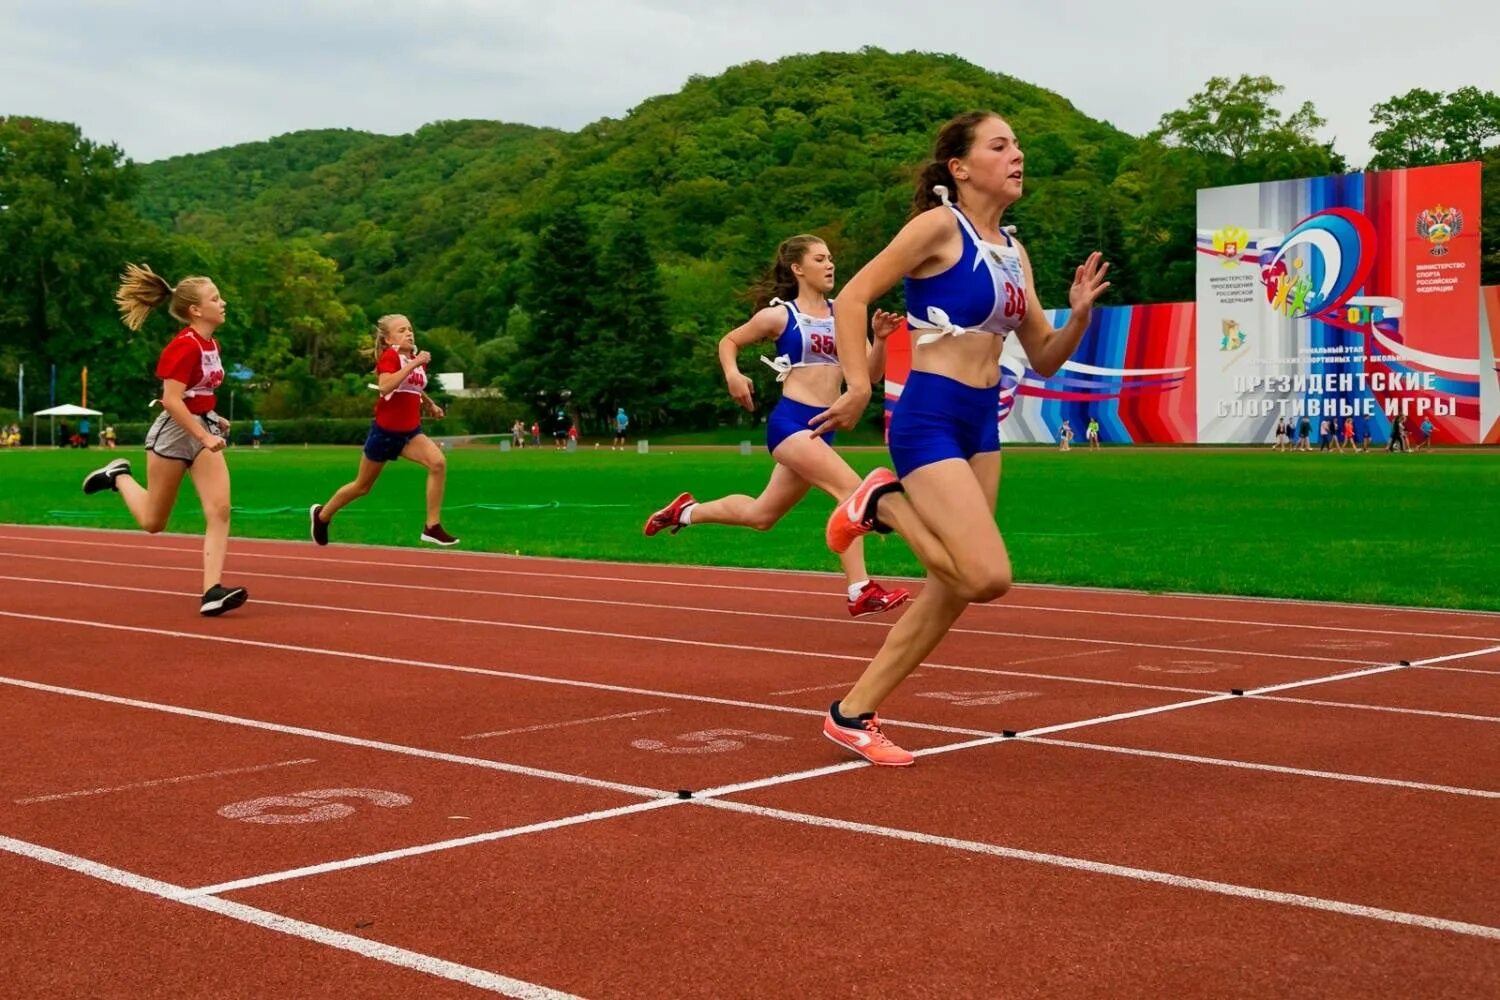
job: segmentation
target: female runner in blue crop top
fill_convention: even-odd
[[[759,496],[736,494],[702,502],[686,491],[647,519],[643,533],[650,537],[668,529],[674,534],[688,525],[723,524],[770,530],[816,486],[841,501],[859,484],[860,477],[831,446],[834,435],[813,436],[809,425],[837,396],[843,379],[836,350],[830,293],[834,285],[834,260],[825,242],[814,235],[797,235],[781,242],[773,265],[754,291],[756,311],[748,321],[726,334],[719,343],[719,359],[730,395],[744,409],[754,411],[753,382],[739,370],[737,358],[740,349],[774,339],[775,356],[761,359],[777,371],[783,394],[767,417],[767,449],[777,463]],[[862,544],[856,543],[839,553],[846,579],[848,613],[856,617],[881,613],[903,604],[911,594],[904,588],[887,589],[867,576]],[[868,352],[866,385],[880,379],[884,371],[885,339],[897,326],[897,316],[876,312],[874,345]]]
[[[850,692],[832,706],[824,721],[824,736],[873,763],[900,766],[914,759],[882,734],[875,709],[936,645],[969,603],[989,602],[1011,587],[1011,563],[994,518],[999,468],[997,421],[1000,354],[1006,334],[1016,332],[1033,368],[1044,377],[1054,374],[1076,349],[1088,325],[1093,304],[1107,288],[1107,265],[1096,251],[1076,270],[1069,294],[1070,317],[1061,329],[1053,329],[1044,318],[1025,251],[1001,226],[1002,213],[1021,196],[1024,158],[1009,124],[993,113],[975,112],[956,117],[940,130],[933,158],[918,178],[912,218],[892,242],[850,281],[836,305],[836,338],[848,388],[813,426],[815,431],[852,425],[870,397],[861,354],[869,304],[905,277],[908,321],[916,335],[911,374],[892,417],[889,442],[896,474],[878,468],[835,510],[828,527],[828,542],[835,550],[885,523],[900,531],[929,572],[924,589]],[[904,522],[909,505],[932,538],[891,521],[888,507]]]

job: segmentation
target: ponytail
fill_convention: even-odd
[[[193,276],[182,279],[175,288],[147,265],[131,264],[126,265],[114,298],[124,324],[132,331],[140,330],[151,312],[164,303],[169,303],[169,314],[183,323],[190,322],[189,308],[201,302],[204,289],[212,284],[211,279],[201,276]]]
[[[916,182],[910,218],[943,203],[942,196],[933,190],[937,186],[945,187],[954,201],[958,201],[959,187],[948,165],[951,160],[966,157],[973,145],[974,134],[978,125],[998,115],[990,111],[972,111],[955,116],[942,126],[935,141],[932,159],[921,169]]]
[[[942,188],[949,192],[957,192],[956,182],[946,162],[941,162],[934,160],[926,165],[918,175],[909,218],[913,218],[921,213],[944,203],[941,193],[937,189]]]
[[[786,239],[778,246],[774,262],[761,278],[749,291],[756,313],[772,304],[773,300],[788,302],[795,300],[799,290],[798,280],[791,267],[800,263],[812,246],[825,244],[822,239],[813,235],[801,234]]]

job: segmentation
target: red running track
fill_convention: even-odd
[[[0,958],[18,995],[749,996],[787,995],[1054,996],[1480,996],[1500,994],[1500,615],[1021,586],[997,605],[975,608],[887,705],[891,734],[921,757],[914,768],[889,772],[846,759],[818,733],[819,716],[877,649],[891,621],[849,621],[829,576],[235,540],[230,563],[253,600],[221,620],[196,616],[197,542],[188,538],[0,526],[0,725],[8,748],[0,785],[0,869],[15,901],[0,924]]]

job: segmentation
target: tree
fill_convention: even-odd
[[[259,244],[233,255],[221,284],[231,313],[224,344],[258,373],[274,380],[287,369],[292,358],[304,359],[310,379],[333,379],[349,371],[373,368],[360,354],[369,343],[363,311],[340,300],[342,279],[334,262],[303,242]]]
[[[1379,126],[1370,143],[1376,152],[1369,165],[1372,170],[1403,168],[1478,159],[1500,134],[1500,95],[1469,86],[1447,94],[1416,88],[1372,107],[1371,123]]]
[[[1342,171],[1344,164],[1314,133],[1326,123],[1307,101],[1288,117],[1270,103],[1286,90],[1268,77],[1245,75],[1232,82],[1226,77],[1212,77],[1201,91],[1190,98],[1187,107],[1161,115],[1157,131],[1147,138],[1198,152],[1214,169],[1216,184],[1274,180]]]
[[[578,405],[606,423],[620,405],[636,415],[662,397],[669,386],[676,346],[664,328],[667,311],[658,269],[648,244],[644,228],[634,214],[628,212],[617,222],[600,258],[600,276],[593,327],[596,333],[582,352],[574,389]]]
[[[593,336],[595,286],[599,273],[588,230],[576,207],[565,203],[544,222],[528,264],[528,277],[522,290],[521,304],[531,321],[517,342],[514,363],[502,378],[507,396],[517,401],[535,401],[539,410],[549,413],[564,390],[569,390],[579,371],[579,351]]]
[[[0,260],[0,351],[22,359],[56,361],[63,370],[110,363],[99,347],[122,337],[123,329],[107,321],[113,314],[112,294],[126,248],[141,241],[142,224],[127,202],[137,186],[134,170],[117,147],[98,145],[83,138],[77,126],[32,118],[0,117]]]

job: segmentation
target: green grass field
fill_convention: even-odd
[[[1500,450],[1390,454],[1278,454],[1263,450],[1120,449],[1096,452],[1014,447],[1006,455],[998,518],[1020,581],[1500,610]],[[452,450],[444,526],[464,540],[463,548],[522,554],[698,564],[837,570],[837,560],[822,547],[822,527],[832,501],[813,495],[768,534],[711,525],[649,539],[640,533],[645,516],[684,489],[704,500],[730,492],[757,493],[772,465],[760,447],[747,457],[734,452],[654,447],[650,455],[605,450],[500,452],[494,447]],[[305,539],[308,508],[354,474],[358,452],[352,447],[282,447],[231,451],[236,536]],[[119,454],[142,464],[142,453],[19,449],[0,452],[0,521],[127,529],[133,523],[114,494],[84,497],[78,487],[84,472]],[[333,527],[336,541],[415,545],[422,525],[423,473],[408,463],[395,463],[368,497],[342,512]],[[918,575],[920,567],[900,540],[871,538],[867,556],[874,575]],[[197,498],[185,486],[169,531],[201,532]],[[886,459],[880,451],[853,450],[847,456],[861,473]]]

